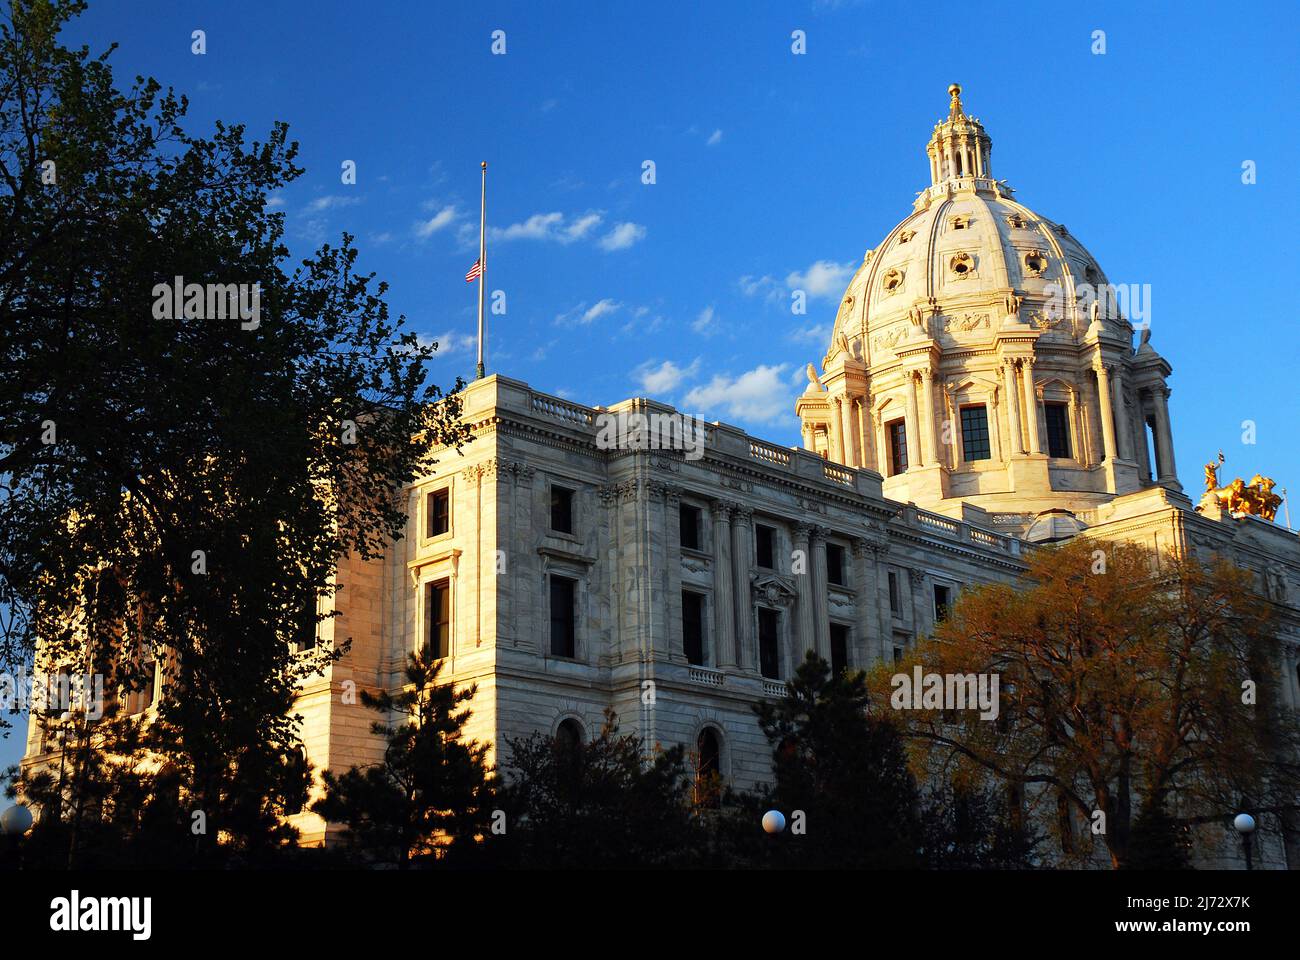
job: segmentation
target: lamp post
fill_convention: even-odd
[[[1233,827],[1241,837],[1247,870],[1253,870],[1251,838],[1256,828],[1256,821],[1249,813],[1240,813],[1233,819]]]

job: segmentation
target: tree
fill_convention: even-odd
[[[1025,816],[1050,826],[1066,859],[1091,859],[1095,835],[1115,868],[1127,865],[1133,856],[1135,812],[1149,799],[1145,823],[1159,835],[1167,802],[1172,824],[1185,825],[1226,820],[1246,795],[1256,798],[1256,809],[1281,813],[1294,806],[1298,790],[1295,724],[1281,723],[1270,611],[1255,593],[1250,574],[1221,562],[1208,569],[1187,555],[1158,556],[1137,545],[1079,540],[1060,547],[1039,548],[1030,555],[1025,583],[980,586],[965,592],[934,636],[900,666],[879,669],[871,681],[879,704],[889,704],[892,675],[912,676],[914,667],[943,678],[998,677],[1000,693],[996,718],[946,703],[893,712],[928,769],[973,770],[994,777],[1025,809]]]
[[[596,867],[651,868],[688,865],[701,854],[699,822],[692,818],[689,800],[691,786],[681,745],[650,751],[636,734],[620,734],[615,714],[608,710],[600,734],[584,744],[540,734],[509,740],[508,778],[500,798],[507,825],[506,835],[490,839],[498,862],[533,868]]]
[[[186,132],[186,99],[143,77],[119,92],[105,54],[60,46],[58,32],[86,5],[78,0],[13,0],[0,27],[0,592],[11,607],[0,625],[0,667],[26,663],[40,638],[44,661],[123,676],[162,662],[166,688],[153,741],[178,778],[182,809],[205,815],[211,827],[197,842],[212,856],[220,832],[236,847],[253,852],[286,838],[276,812],[300,773],[284,760],[299,753],[294,687],[339,651],[294,655],[290,643],[312,633],[338,588],[339,557],[377,558],[405,526],[402,486],[429,466],[428,450],[465,442],[458,398],[425,381],[432,349],[388,316],[384,284],[356,271],[357,252],[349,236],[290,267],[282,214],[267,207],[267,196],[303,174],[283,122],[250,144],[241,125],[219,123],[209,138]]]
[[[345,823],[352,840],[368,860],[408,867],[414,858],[434,859],[452,852],[456,845],[472,844],[486,828],[493,785],[485,761],[488,747],[462,738],[469,711],[460,707],[474,697],[474,687],[456,690],[452,684],[437,683],[441,662],[424,652],[410,657],[406,670],[406,683],[400,692],[361,693],[362,704],[386,718],[373,724],[372,731],[387,741],[382,762],[361,768],[355,766],[340,775],[324,770],[325,795],[311,809],[329,821]]]
[[[864,674],[843,672],[833,677],[826,662],[811,651],[790,682],[787,697],[775,702],[764,701],[755,708],[761,727],[773,749],[774,786],[764,798],[790,818],[794,811],[803,811],[808,833],[794,837],[782,848],[789,863],[805,866],[908,868],[921,866],[922,837],[917,784],[910,773],[903,743],[889,718],[870,715]]]

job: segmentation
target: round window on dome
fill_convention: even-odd
[[[962,278],[968,276],[973,272],[974,266],[974,261],[968,253],[963,252],[959,252],[950,259],[949,266],[950,270],[955,277]]]
[[[1047,265],[1047,259],[1041,251],[1035,250],[1028,252],[1025,256],[1024,261],[1027,272],[1031,275],[1036,276],[1040,276],[1045,272]]]
[[[902,286],[904,278],[904,273],[896,268],[891,268],[883,277],[882,285],[885,292],[890,293],[897,292]]]

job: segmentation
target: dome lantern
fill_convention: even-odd
[[[962,87],[954,82],[948,89],[950,99],[948,119],[936,125],[926,149],[930,164],[931,185],[938,185],[950,181],[968,180],[974,178],[991,179],[990,155],[992,143],[979,120],[966,114],[960,98]]]

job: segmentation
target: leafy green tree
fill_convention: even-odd
[[[429,467],[428,450],[465,442],[458,398],[425,381],[432,350],[387,313],[384,284],[356,270],[357,251],[347,235],[291,266],[281,213],[268,208],[267,197],[303,175],[283,122],[250,143],[242,125],[219,123],[206,138],[185,129],[186,100],[147,78],[119,90],[105,54],[62,46],[59,31],[86,6],[81,0],[13,0],[0,23],[0,589],[10,614],[0,620],[0,667],[26,662],[41,638],[41,657],[55,664],[84,662],[97,673],[158,660],[166,676],[153,743],[177,778],[180,809],[208,819],[196,854],[213,858],[219,833],[242,855],[255,855],[287,838],[276,811],[297,788],[298,723],[292,708],[296,685],[339,651],[293,654],[291,643],[311,634],[339,588],[339,557],[376,558],[405,527],[402,485]],[[170,291],[177,277],[185,288],[179,311]]]
[[[367,860],[407,867],[415,860],[432,860],[457,854],[456,845],[473,844],[488,825],[493,782],[485,762],[488,747],[462,737],[469,710],[462,708],[474,695],[474,687],[457,690],[450,684],[437,682],[441,662],[424,653],[411,656],[406,669],[406,683],[399,692],[361,693],[362,704],[385,717],[372,725],[373,732],[387,741],[382,762],[364,767],[354,767],[339,775],[324,770],[325,796],[311,808],[327,820],[346,824],[350,839]]]
[[[583,744],[541,734],[508,740],[507,778],[499,800],[506,815],[506,834],[490,838],[488,853],[499,863],[535,868],[598,867],[655,868],[690,864],[701,855],[700,824],[692,815],[690,800],[692,788],[683,747],[649,750],[639,736],[620,733],[615,715],[607,710],[601,733]]]
[[[791,821],[794,811],[803,811],[807,834],[790,836],[781,848],[781,860],[791,865],[826,867],[910,868],[922,866],[922,837],[918,788],[909,769],[901,738],[889,720],[872,716],[867,711],[867,688],[863,674],[843,672],[833,677],[826,662],[811,651],[790,682],[787,697],[756,706],[759,723],[773,749],[774,785],[765,797]]]

